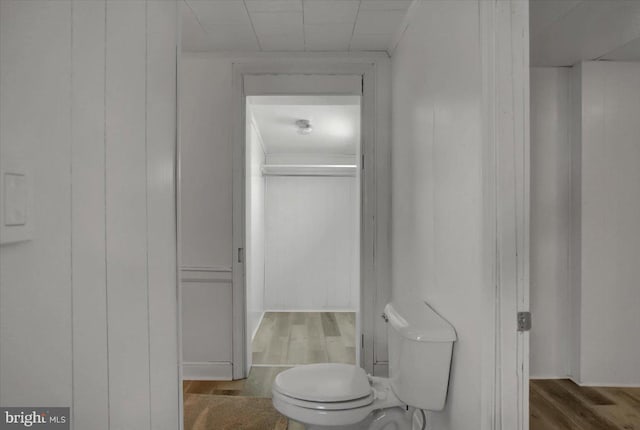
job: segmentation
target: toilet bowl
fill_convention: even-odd
[[[389,378],[368,376],[363,369],[355,365],[331,363],[313,364],[295,367],[280,373],[275,379],[272,390],[274,407],[281,413],[291,419],[303,423],[308,430],[330,429],[351,430],[411,430],[411,415],[408,411],[413,408],[435,411],[443,409],[446,401],[453,344],[457,337],[452,326],[424,302],[415,302],[388,303],[383,316],[389,324],[387,332],[389,344]]]

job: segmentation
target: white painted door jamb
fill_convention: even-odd
[[[491,0],[478,2],[480,6],[483,86],[484,148],[486,171],[484,177],[485,201],[486,262],[484,314],[482,401],[481,428],[485,430],[529,430],[529,333],[517,330],[517,312],[529,311],[529,51],[528,0]]]
[[[375,68],[373,62],[317,62],[300,60],[289,63],[285,61],[276,62],[265,60],[256,60],[249,62],[234,62],[233,67],[233,101],[234,123],[232,140],[234,165],[233,182],[233,256],[233,379],[241,379],[248,375],[246,352],[246,291],[244,262],[237,258],[238,249],[245,249],[245,170],[246,96],[255,94],[244,94],[244,75],[303,75],[307,74],[320,75],[362,75],[362,120],[361,147],[364,154],[365,168],[361,178],[361,259],[360,320],[356,324],[363,336],[361,364],[368,372],[373,373],[374,355],[374,325],[373,316],[375,308],[376,280],[374,263],[376,194],[375,169],[375,93],[376,89]]]

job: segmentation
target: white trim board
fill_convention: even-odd
[[[480,7],[483,103],[483,146],[485,171],[484,175],[485,233],[485,257],[486,275],[484,281],[482,360],[482,412],[480,428],[484,430],[529,430],[529,332],[517,332],[517,312],[529,311],[529,58],[528,3],[517,0],[495,1],[479,2]]]
[[[260,368],[286,368],[306,365],[304,364],[252,364],[252,369],[253,367]]]
[[[326,95],[330,94],[349,95],[361,95],[362,91],[361,76],[354,74],[288,74],[284,73],[280,74],[261,74],[243,73],[244,77],[243,82],[244,90],[244,94],[252,96],[270,95],[311,94]]]
[[[232,368],[232,364],[227,362],[186,362],[181,364],[182,374],[182,380],[232,380],[233,369]]]
[[[262,168],[262,172],[263,176],[321,176],[344,177],[355,177],[357,174],[357,165],[283,165],[265,164]]]
[[[615,383],[610,384],[602,383],[575,383],[581,387],[611,387],[632,388],[640,388],[640,384]]]
[[[295,312],[306,313],[358,313],[358,310],[354,309],[338,309],[328,308],[326,309],[265,309],[264,312],[286,312],[293,313]]]
[[[550,376],[548,375],[544,376],[540,376],[530,375],[528,380],[547,380],[566,379],[570,379],[572,378],[568,375],[560,376]]]
[[[246,63],[252,62],[257,63],[272,62],[278,60],[305,61],[303,62],[315,61],[319,63],[325,63],[328,61],[346,63],[344,62],[359,63],[365,61],[372,62],[378,60],[387,60],[391,57],[385,52],[379,51],[327,52],[329,51],[317,52],[278,51],[262,52],[253,52],[249,53],[236,51],[215,51],[207,52],[183,51],[182,56],[194,58],[203,58],[228,59],[239,62]]]
[[[182,266],[179,271],[190,272],[230,272],[232,271],[231,267],[219,266]]]
[[[636,383],[613,383],[609,384],[605,383],[596,383],[580,382],[576,381],[573,377],[568,376],[560,379],[569,379],[577,385],[581,387],[611,387],[634,388],[640,388],[640,384]],[[537,379],[542,379],[541,377]],[[530,378],[533,379],[535,378]]]

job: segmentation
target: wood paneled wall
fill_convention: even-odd
[[[73,429],[177,429],[178,410],[175,189],[176,79],[177,3],[173,1],[118,0],[0,1],[0,153],[3,159],[21,159],[34,170],[35,230],[34,240],[0,248],[0,405],[72,406]]]

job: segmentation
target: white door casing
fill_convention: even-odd
[[[484,315],[482,398],[482,429],[528,430],[529,426],[529,333],[517,331],[517,313],[529,311],[529,66],[529,2],[525,0],[491,0],[479,2],[480,6],[483,89],[485,176],[485,252],[486,260]]]
[[[337,95],[361,95],[361,127],[361,150],[364,163],[361,178],[361,208],[360,317],[356,323],[356,332],[363,335],[359,350],[360,363],[368,372],[374,373],[374,324],[373,319],[376,303],[376,276],[374,271],[376,219],[375,144],[375,68],[373,63],[306,63],[302,61],[292,62],[255,61],[246,63],[240,62],[233,64],[233,101],[234,123],[232,140],[234,165],[233,184],[233,379],[245,378],[249,372],[247,353],[248,345],[246,329],[246,293],[244,260],[239,255],[241,249],[245,249],[245,171],[246,97],[258,95],[332,94]]]

